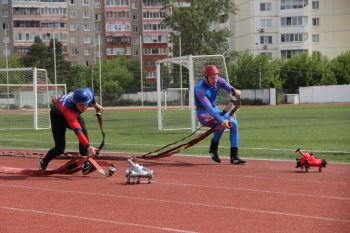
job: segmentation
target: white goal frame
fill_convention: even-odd
[[[163,116],[162,111],[166,108],[166,104],[162,106],[162,97],[166,95],[162,89],[162,83],[161,64],[168,63],[176,64],[180,66],[181,86],[178,90],[181,90],[181,98],[182,98],[182,92],[185,88],[182,87],[182,78],[188,78],[189,83],[188,92],[189,92],[188,99],[189,106],[190,112],[190,128],[185,129],[191,129],[192,132],[195,131],[197,122],[195,110],[194,95],[194,88],[198,81],[203,78],[203,72],[206,65],[218,65],[213,62],[216,59],[223,62],[222,63],[219,68],[220,72],[220,76],[224,77],[229,82],[226,63],[223,55],[201,55],[197,56],[189,55],[185,56],[164,59],[156,61],[156,72],[157,94],[157,110],[158,128],[160,131],[167,130],[180,130],[185,128],[166,128],[163,123]],[[187,68],[188,72],[188,77],[182,77],[181,67]],[[193,72],[195,67],[197,73]],[[198,74],[198,70],[202,71]],[[203,63],[207,59],[209,60]],[[172,89],[177,89],[175,88],[169,88]],[[181,99],[181,104],[183,100]]]
[[[49,110],[50,112],[51,96],[56,97],[62,93],[66,93],[66,84],[52,84],[48,78],[46,69],[40,69],[33,67],[35,68],[10,68],[0,69],[0,94],[2,94],[2,101],[0,105],[1,114],[7,115],[11,115],[15,114],[33,116],[23,122],[19,119],[7,120],[3,122],[6,126],[0,124],[0,130],[32,129],[38,130],[39,129],[47,129],[51,128]],[[19,76],[21,81],[15,79]],[[28,123],[30,118],[32,123]]]

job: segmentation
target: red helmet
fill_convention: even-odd
[[[206,77],[219,74],[220,73],[218,68],[214,65],[209,65],[205,68],[204,73],[204,74]]]

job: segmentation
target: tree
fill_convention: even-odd
[[[283,89],[288,93],[297,93],[299,87],[305,86],[309,86],[328,85],[336,84],[336,80],[333,73],[330,68],[328,59],[320,55],[310,56],[307,54],[300,55],[296,55],[291,58],[283,63],[280,72],[280,76],[284,81]]]
[[[331,61],[331,69],[335,75],[336,81],[337,79],[337,84],[350,84],[350,51],[349,51],[342,53],[342,54],[335,58]]]
[[[24,56],[23,56],[21,61],[22,63],[25,67],[32,67],[43,68],[45,69],[47,65],[48,51],[46,46],[42,41],[39,36],[34,37],[34,42],[29,49],[28,53]]]
[[[132,82],[133,78],[133,73],[129,72],[127,68],[123,63],[124,61],[121,59],[116,59],[112,60],[104,60],[102,63],[102,89],[103,105],[113,105],[118,98],[120,97],[123,92],[123,85],[127,85],[127,84]]]
[[[11,68],[18,68],[23,67],[23,66],[20,59],[15,56],[9,56],[8,59],[8,67]],[[6,68],[6,59],[5,57],[0,59],[0,68]]]
[[[164,10],[168,13],[165,17],[164,22],[165,25],[173,30],[171,33],[171,38],[175,41],[174,55],[178,56],[179,46],[178,39],[181,34],[182,55],[186,55],[193,54],[191,55],[212,54],[221,54],[226,51],[226,40],[230,35],[230,31],[227,29],[221,29],[217,27],[213,27],[214,24],[227,20],[230,13],[235,13],[236,8],[232,0],[190,0],[190,7],[178,7],[182,1],[169,0],[165,0],[164,5]]]
[[[132,78],[131,79],[123,80],[124,81],[120,83],[123,88],[126,92],[135,92],[140,90],[141,86],[141,72],[140,61],[137,59],[128,59],[123,57],[118,59],[121,59],[119,60],[121,65],[126,67],[127,70],[132,74]]]
[[[261,88],[268,88],[273,85],[274,75],[274,69],[268,61],[267,57],[262,55],[256,56],[246,53],[242,54],[236,55],[234,59],[234,63],[229,66],[229,73],[230,81],[235,87],[242,89],[259,89],[261,84]]]
[[[54,82],[54,63],[55,61],[54,56],[56,56],[56,69],[57,83],[71,83],[71,79],[75,78],[76,77],[72,75],[73,73],[71,62],[65,60],[63,52],[63,46],[61,42],[56,39],[55,40],[55,50],[54,52],[53,39],[50,39],[50,44],[48,48],[47,60],[47,64],[45,68],[47,69],[49,78],[53,84]],[[81,67],[77,68],[81,70]]]

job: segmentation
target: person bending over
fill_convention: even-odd
[[[93,105],[96,111],[103,112],[103,107],[96,102],[93,94],[90,88],[79,88],[72,92],[59,96],[53,103],[51,107],[50,116],[52,133],[55,145],[55,146],[48,151],[44,158],[40,161],[39,170],[46,170],[47,167],[50,161],[59,155],[64,153],[66,142],[66,138],[65,134],[67,129],[73,130],[79,141],[79,151],[82,156],[92,156],[95,154],[96,148],[90,145],[87,131],[84,120],[81,114],[86,111],[89,105]],[[90,162],[86,161],[82,167],[83,174],[88,174],[96,169]]]
[[[216,107],[216,99],[218,91],[221,89],[225,90],[235,96],[240,97],[240,91],[234,88],[223,78],[219,76],[219,69],[213,65],[208,65],[204,71],[204,78],[196,85],[194,90],[196,110],[198,120],[202,125],[213,128],[217,128],[211,141],[209,153],[213,161],[220,163],[221,161],[218,154],[218,144],[225,129],[230,129],[230,164],[246,164],[246,161],[239,158],[238,151],[238,143],[239,137],[237,119],[229,115],[229,112],[223,116],[220,115],[222,111]]]

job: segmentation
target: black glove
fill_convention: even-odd
[[[231,93],[229,93],[233,96],[236,96],[236,92],[235,88],[232,88],[231,91]]]
[[[233,88],[232,87],[230,94],[230,100],[232,101],[236,101],[237,100],[236,93],[235,89]]]

